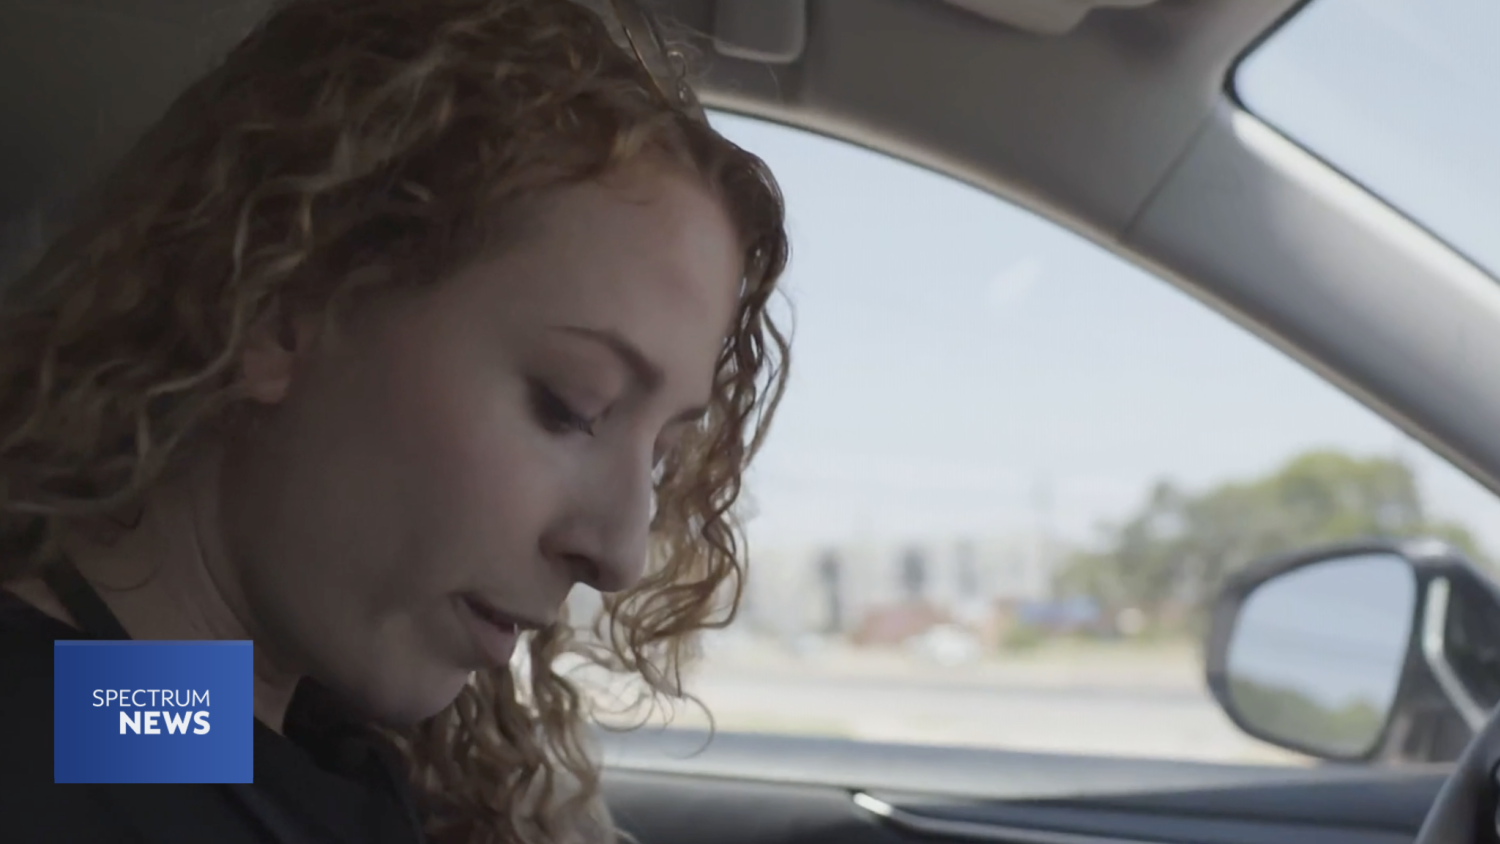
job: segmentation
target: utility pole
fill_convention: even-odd
[[[825,597],[825,634],[838,635],[842,633],[845,624],[843,604],[843,573],[842,562],[837,550],[829,549],[821,557],[819,563],[819,575]]]

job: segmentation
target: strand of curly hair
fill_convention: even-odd
[[[564,653],[580,653],[609,670],[637,675],[655,695],[682,695],[680,672],[695,632],[731,622],[744,580],[744,536],[734,514],[744,469],[760,445],[784,386],[788,342],[767,311],[788,252],[781,195],[763,163],[661,97],[646,69],[614,41],[597,15],[566,0],[292,0],[281,5],[216,68],[187,91],[123,161],[86,211],[4,295],[0,328],[0,582],[31,575],[55,559],[58,540],[78,519],[130,509],[198,442],[225,431],[239,404],[235,366],[246,331],[262,319],[321,310],[331,323],[369,298],[416,290],[524,232],[529,200],[557,186],[598,178],[632,159],[650,154],[690,169],[718,194],[743,238],[745,263],[738,317],[723,350],[708,419],[665,466],[657,484],[656,551],[640,586],[606,599],[589,648],[563,623],[529,641],[530,672],[481,671],[441,715],[392,736],[405,755],[433,841],[486,844],[609,840],[614,834],[598,808],[599,770],[588,745],[589,699],[554,667]]]

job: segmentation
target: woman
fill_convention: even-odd
[[[118,169],[95,207],[7,292],[0,320],[0,718],[0,838],[11,841],[554,842],[613,840],[584,738],[588,704],[551,666],[572,647],[563,600],[576,585],[607,593],[599,660],[669,693],[689,635],[732,615],[743,567],[733,505],[784,381],[785,341],[765,312],[787,254],[780,194],[763,164],[710,129],[640,10],[616,1],[596,10],[568,0],[291,0],[177,102]],[[51,783],[51,642],[84,637],[255,641],[256,782],[254,786],[58,786]],[[508,666],[520,641],[532,668],[520,678]]]

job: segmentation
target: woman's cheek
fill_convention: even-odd
[[[524,395],[516,395],[513,400],[474,415],[469,423],[454,427],[455,436],[446,444],[446,471],[457,499],[451,503],[481,529],[490,528],[513,536],[511,541],[537,538],[549,513],[555,508],[577,459],[577,446],[570,448],[569,439],[544,431],[533,420]]]

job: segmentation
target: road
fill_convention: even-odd
[[[1298,758],[1245,736],[1223,714],[1192,671],[1138,669],[1080,673],[1075,665],[1030,665],[1026,671],[987,670],[983,667],[944,671],[902,670],[897,666],[802,663],[708,659],[687,685],[705,703],[720,730],[786,732],[894,742],[994,747],[1015,750],[1165,758],[1236,763],[1297,764]],[[708,721],[701,712],[687,705],[678,711],[673,722],[685,726],[704,726]]]

